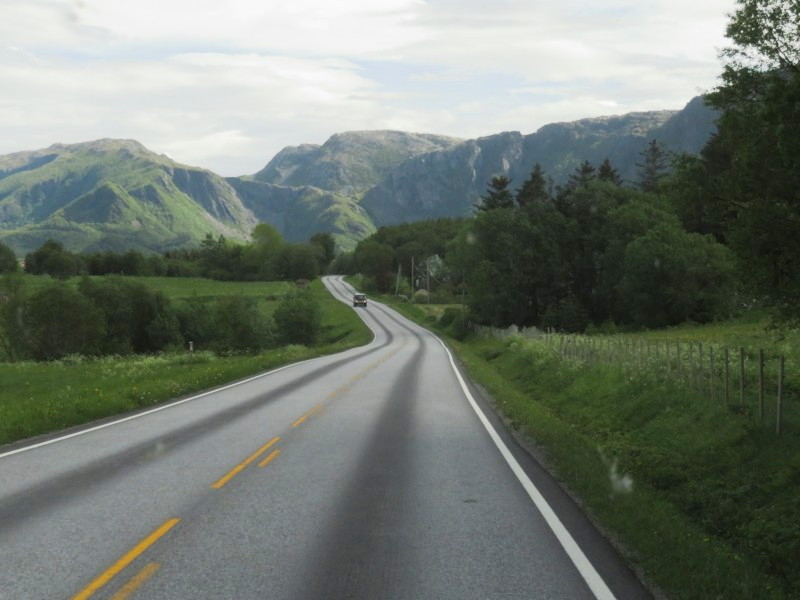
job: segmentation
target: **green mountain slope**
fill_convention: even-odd
[[[207,233],[220,234],[239,239],[246,239],[257,221],[251,211],[244,206],[232,187],[222,178],[208,171],[180,165],[166,157],[151,152],[133,140],[99,140],[75,145],[54,145],[44,150],[18,153],[0,157],[0,238],[21,253],[31,251],[49,237],[60,241],[73,250],[85,251],[132,248],[158,251],[187,244],[202,239]]]
[[[374,233],[376,229],[370,217],[354,198],[308,186],[298,187],[289,187],[238,178],[228,178],[229,183],[234,187],[244,203],[251,209],[259,221],[268,222],[278,229],[287,240],[297,242],[307,240],[316,233],[324,232],[331,233],[339,247],[345,249],[352,249],[359,239],[363,239]]]

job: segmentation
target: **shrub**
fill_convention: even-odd
[[[273,314],[279,341],[285,344],[300,344],[309,345],[315,343],[319,338],[322,326],[321,308],[308,289],[286,294]]]
[[[38,360],[49,360],[56,359],[72,354],[94,354],[98,352],[105,330],[105,322],[100,312],[87,297],[76,290],[60,283],[55,283],[42,288],[27,299],[24,306],[24,322],[30,349],[32,356]]]

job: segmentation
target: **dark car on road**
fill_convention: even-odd
[[[353,297],[353,306],[356,307],[360,306],[367,307],[367,299],[365,294],[355,294]]]

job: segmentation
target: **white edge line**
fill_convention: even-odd
[[[4,458],[9,456],[52,444],[76,437],[142,417],[192,401],[199,399],[208,395],[223,391],[255,380],[298,365],[315,360],[322,357],[313,358],[283,366],[267,372],[221,387],[215,388],[194,396],[156,407],[152,409],[100,425],[24,447],[1,454],[0,458]]]
[[[438,341],[447,354],[452,368],[465,396],[476,414],[503,457],[535,505],[594,595],[599,600],[617,600],[612,592],[542,495],[530,479],[511,452],[502,440],[477,403],[468,388],[456,365],[451,352],[440,338],[428,330],[421,327],[395,311],[405,321],[416,327],[420,327]]]
[[[20,448],[0,454],[0,459],[63,441],[142,417],[186,403],[219,392],[271,375],[280,371],[326,357],[317,357],[286,365],[222,387],[212,389],[197,395],[167,404],[117,420],[76,432]],[[375,335],[373,330],[373,339],[368,346],[375,342]]]

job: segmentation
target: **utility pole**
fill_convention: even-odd
[[[429,256],[426,260],[426,281],[427,299],[427,303],[430,304],[430,266],[429,262],[430,258]]]
[[[415,270],[414,257],[412,254],[411,261],[411,302],[414,303],[415,281]]]
[[[398,267],[398,272],[396,281],[396,285],[395,296],[397,296],[399,291],[399,283],[401,276],[401,264],[399,264]]]

